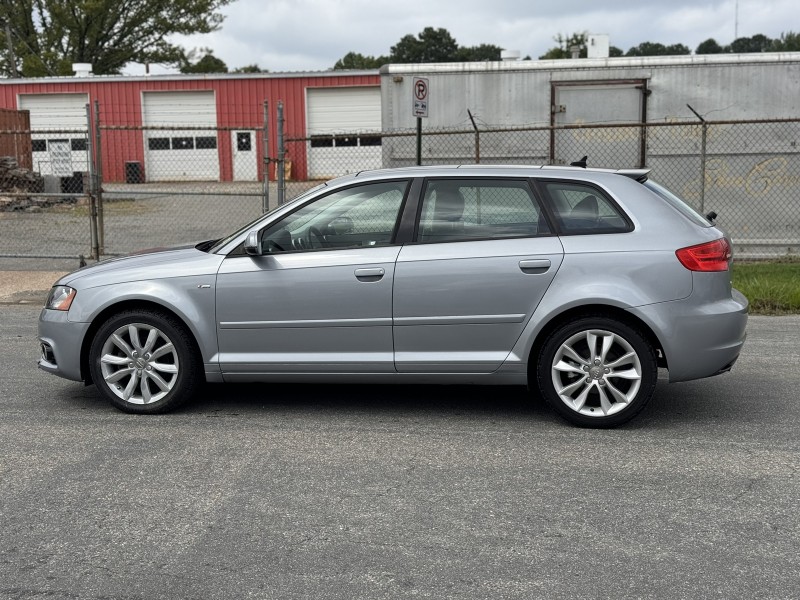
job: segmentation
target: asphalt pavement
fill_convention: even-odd
[[[661,380],[650,406],[631,424],[608,432],[569,427],[523,388],[277,385],[208,385],[192,404],[172,414],[148,417],[126,415],[110,407],[94,389],[37,371],[36,319],[40,306],[15,303],[0,306],[0,596],[3,600],[395,598],[797,598],[800,567],[800,414],[797,403],[800,317],[752,317],[744,353],[732,372],[712,379],[669,385]]]

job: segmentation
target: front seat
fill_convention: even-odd
[[[437,241],[446,240],[453,237],[461,237],[464,231],[463,220],[465,201],[458,188],[453,186],[443,186],[436,189],[436,194],[432,222],[427,237],[431,241]]]

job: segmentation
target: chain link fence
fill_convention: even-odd
[[[0,257],[58,258],[68,256],[88,255],[90,251],[89,188],[88,174],[89,154],[89,138],[87,130],[0,130],[0,247]]]
[[[590,168],[652,168],[651,177],[676,192],[702,213],[717,212],[717,222],[731,234],[738,257],[779,256],[800,251],[800,164],[797,145],[800,140],[800,119],[745,121],[681,121],[645,124],[617,124],[424,130],[419,141],[416,131],[361,131],[309,136],[285,135],[282,108],[270,129],[266,105],[259,123],[244,118],[235,126],[182,126],[178,109],[163,119],[177,125],[130,126],[104,120],[100,106],[87,107],[86,128],[78,130],[31,130],[27,124],[0,121],[0,257],[26,258],[109,257],[148,248],[170,246],[219,237],[329,178],[365,169],[444,164],[568,164],[587,155]],[[131,114],[119,121],[135,122]]]
[[[156,110],[148,109],[142,117],[122,112],[118,107],[106,115],[101,106],[95,106],[97,146],[105,163],[97,166],[98,176],[103,183],[98,187],[99,229],[99,254],[118,255],[144,248],[180,245],[223,236],[270,209],[265,165],[267,109],[262,119],[254,123],[252,106],[228,106],[229,113],[244,115],[234,126],[217,126],[216,115],[199,112],[197,107],[160,102]],[[139,126],[128,125],[139,120],[146,124]]]
[[[218,157],[220,143],[230,140],[232,129],[223,128],[101,127],[101,144],[113,147],[112,154],[122,156],[132,136],[143,140],[145,160],[119,160],[116,174],[105,178],[100,193],[102,211],[100,253],[106,255],[118,255],[144,248],[176,245],[221,237],[263,213],[268,206],[268,190],[259,173],[255,156],[239,169],[237,181],[222,181]],[[248,130],[247,144],[251,153],[255,153],[254,142],[260,131]],[[239,136],[240,147],[244,147],[243,137]],[[238,143],[234,135],[233,144]]]
[[[738,257],[756,258],[799,253],[800,247],[800,119],[742,121],[682,121],[642,124],[589,124],[554,127],[526,127],[447,130],[423,130],[418,152],[417,131],[368,132],[307,137],[287,137],[286,153],[293,156],[308,152],[309,166],[320,162],[320,156],[314,156],[315,148],[326,137],[323,177],[360,170],[366,161],[370,168],[447,164],[567,165],[586,156],[589,167],[614,169],[646,167],[651,169],[651,177],[672,190],[703,214],[717,213],[717,223],[732,236]],[[365,136],[379,137],[380,141],[371,146],[372,154],[365,156],[364,148],[349,141]],[[299,194],[308,187],[307,181],[287,182],[287,198]],[[338,143],[346,137],[349,143]]]

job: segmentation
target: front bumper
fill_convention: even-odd
[[[82,345],[90,323],[68,321],[68,312],[44,309],[40,314],[38,328],[38,338],[42,348],[42,355],[38,362],[39,368],[49,373],[68,379],[76,381],[83,381],[80,363]]]

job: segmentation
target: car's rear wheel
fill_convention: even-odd
[[[199,361],[195,352],[193,340],[182,324],[169,315],[149,310],[124,311],[113,316],[102,325],[95,336],[90,351],[90,367],[93,379],[98,389],[118,408],[126,412],[137,413],[158,413],[170,410],[181,404],[193,395],[199,381]]]
[[[551,406],[565,419],[580,426],[597,427],[612,427],[629,421],[642,410],[653,395],[658,373],[655,350],[642,333],[629,325],[604,316],[591,316],[569,322],[556,329],[545,341],[537,361],[537,377],[540,391]]]

